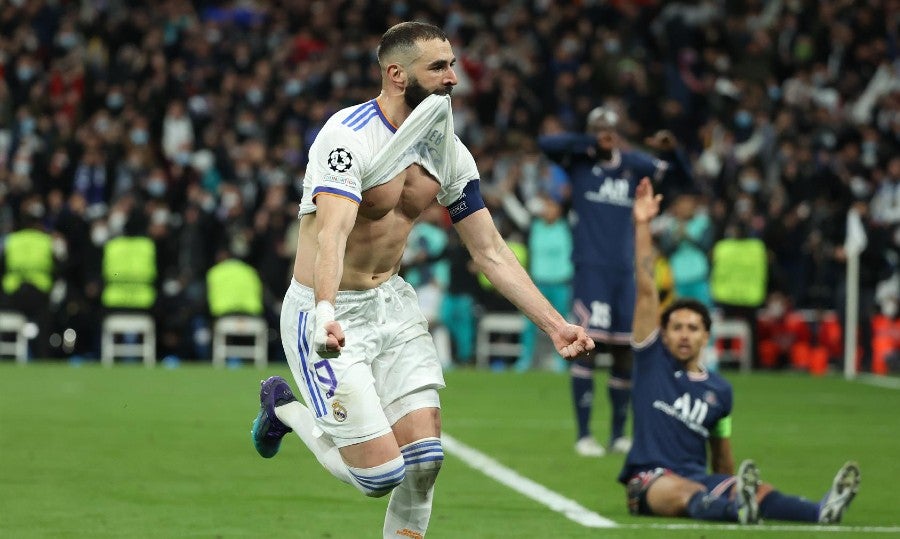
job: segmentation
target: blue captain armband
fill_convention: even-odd
[[[479,188],[479,180],[475,179],[468,182],[464,188],[461,197],[447,207],[452,222],[457,223],[465,217],[485,207]]]

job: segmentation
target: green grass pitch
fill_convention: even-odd
[[[287,437],[280,454],[271,460],[258,458],[249,439],[249,427],[258,407],[258,380],[275,373],[291,378],[283,363],[263,372],[249,367],[217,370],[203,364],[149,370],[133,365],[71,367],[64,364],[31,364],[23,367],[4,362],[0,364],[0,537],[113,537],[120,538],[221,537],[270,537],[333,538],[379,537],[387,499],[367,499],[323,470],[295,436]],[[864,474],[861,489],[839,531],[771,522],[753,530],[703,523],[698,527],[688,519],[635,518],[627,515],[622,487],[614,481],[623,460],[621,454],[593,460],[573,456],[573,425],[567,375],[537,372],[521,374],[458,370],[447,373],[448,388],[442,392],[444,430],[456,439],[551,490],[620,525],[609,529],[587,528],[481,474],[454,454],[448,454],[438,482],[429,538],[812,537],[900,536],[900,391],[831,377],[813,378],[801,374],[726,374],[736,388],[733,441],[736,459],[755,458],[765,480],[785,491],[816,499],[823,494],[838,467],[847,459],[858,459]],[[603,391],[606,373],[599,374],[596,432],[605,439],[609,414]]]

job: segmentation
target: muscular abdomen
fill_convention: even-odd
[[[358,290],[374,288],[398,272],[408,236],[415,221],[434,200],[439,188],[438,184],[417,165],[414,165],[390,181],[364,192],[354,227],[348,237],[344,256],[343,273],[340,285],[340,290]],[[294,276],[300,283],[311,287],[317,248],[315,218],[315,213],[304,215],[301,221],[294,271]]]

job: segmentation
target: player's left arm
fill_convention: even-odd
[[[731,433],[731,416],[725,416],[717,422],[709,437],[711,469],[713,473],[720,473],[730,475],[734,475],[734,460],[730,441]]]
[[[475,264],[503,296],[509,300],[551,338],[557,351],[565,358],[572,359],[586,353],[594,348],[594,342],[585,333],[582,327],[568,323],[540,292],[496,228],[488,210],[482,206],[472,212],[476,194],[468,187],[466,214],[453,222],[462,241],[470,253]],[[449,208],[452,216],[460,216],[452,204]]]

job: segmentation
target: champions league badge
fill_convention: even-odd
[[[347,418],[347,411],[345,407],[338,401],[334,401],[332,405],[332,409],[333,415],[336,421],[340,422],[344,422]]]
[[[341,174],[347,171],[352,167],[352,156],[345,148],[336,148],[329,153],[328,160],[328,165],[330,169]]]

